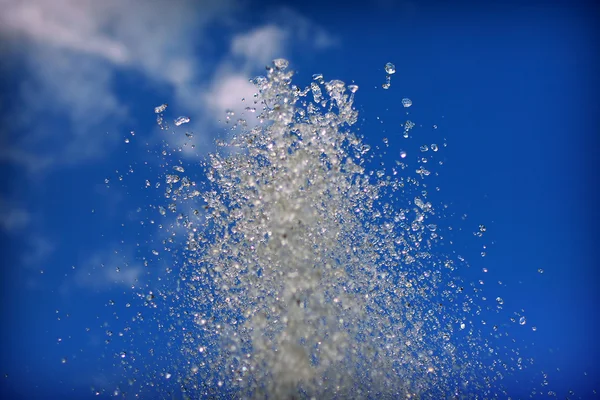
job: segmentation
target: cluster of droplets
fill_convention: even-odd
[[[409,193],[407,186],[419,184],[413,178],[390,180],[383,172],[367,173],[365,166],[370,147],[349,130],[359,116],[352,103],[359,86],[336,80],[327,81],[318,73],[304,90],[292,84],[287,61],[279,59],[262,76],[254,79],[262,109],[257,118],[263,122],[254,128],[236,133],[224,146],[230,149],[225,155],[212,154],[206,172],[210,187],[187,198],[203,198],[207,223],[203,230],[188,223],[187,248],[183,280],[194,283],[185,295],[186,309],[200,310],[194,318],[198,327],[187,331],[185,351],[190,357],[211,361],[206,369],[192,368],[184,384],[206,395],[210,391],[203,382],[216,382],[219,389],[226,387],[241,397],[256,398],[333,397],[374,398],[379,397],[442,396],[487,390],[481,379],[476,379],[478,362],[466,348],[476,342],[468,337],[455,340],[454,334],[473,307],[472,300],[451,276],[454,264],[430,251],[441,239],[432,204],[421,195],[405,199],[407,206],[398,208],[392,199]],[[167,174],[167,196],[181,198],[187,187],[179,175]],[[388,77],[396,71],[392,64],[385,66]],[[422,178],[430,173],[422,167],[417,172]],[[405,136],[415,124],[406,121]],[[413,104],[406,98],[403,107]]]
[[[384,69],[386,73],[385,81],[382,85],[383,90],[384,89],[389,89],[391,85],[391,75],[395,74],[396,70],[396,68],[394,64],[390,62],[389,62],[385,65]],[[404,107],[408,107],[410,106],[406,106]]]
[[[320,73],[303,89],[293,84],[287,60],[276,59],[265,75],[250,80],[257,88],[254,105],[247,108],[259,122],[252,128],[238,123],[229,139],[218,144],[227,151],[212,153],[204,166],[205,184],[188,177],[191,171],[176,163],[164,170],[164,196],[168,204],[155,207],[162,217],[176,217],[164,249],[178,258],[179,273],[176,290],[160,292],[160,298],[170,302],[168,332],[182,332],[180,350],[186,361],[178,376],[182,391],[200,397],[228,393],[237,398],[365,398],[458,397],[475,393],[488,396],[502,376],[498,369],[511,370],[519,367],[480,356],[497,354],[490,340],[480,336],[472,320],[483,311],[476,301],[482,289],[464,284],[455,276],[456,261],[434,250],[444,243],[444,232],[439,223],[440,214],[428,199],[423,181],[431,174],[422,164],[415,172],[420,177],[388,175],[384,169],[369,172],[370,147],[351,131],[359,116],[353,105],[358,86],[337,80],[326,81]],[[160,128],[169,129],[163,117],[167,104],[155,108]],[[174,250],[176,232],[185,239],[183,250]],[[439,151],[437,143],[421,146],[422,153]],[[405,121],[403,137],[408,138],[414,122]],[[387,84],[396,67],[386,64]],[[157,307],[153,292],[145,301],[152,307]],[[175,119],[176,127],[190,121],[186,116]],[[403,98],[402,107],[411,107],[412,101]],[[173,371],[161,373],[169,380]]]

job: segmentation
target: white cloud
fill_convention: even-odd
[[[117,63],[125,63],[128,58],[127,50],[123,44],[99,32],[103,22],[102,13],[96,14],[94,9],[94,3],[90,1],[56,0],[51,2],[43,1],[10,1],[4,1],[2,22],[5,30],[52,46],[101,56]]]
[[[27,76],[20,76],[21,113],[11,117],[15,135],[3,140],[0,152],[0,159],[25,166],[33,173],[46,171],[58,165],[71,165],[103,157],[119,140],[118,128],[131,121],[128,108],[119,97],[115,82],[120,73],[135,71],[145,78],[150,87],[161,87],[172,91],[173,97],[166,100],[178,107],[181,114],[187,113],[197,125],[196,142],[207,142],[213,135],[216,120],[224,118],[223,112],[228,108],[239,112],[248,105],[240,103],[243,96],[248,102],[255,89],[247,80],[274,58],[289,56],[290,45],[299,44],[309,50],[322,50],[336,45],[338,41],[324,30],[294,11],[281,7],[267,14],[263,24],[232,36],[229,49],[213,69],[197,50],[211,45],[210,24],[229,16],[235,21],[242,4],[233,0],[210,1],[178,0],[52,0],[0,0],[0,35],[15,45],[3,47],[1,51],[24,57]],[[56,116],[67,119],[67,124],[56,121]]]
[[[114,130],[127,119],[127,109],[118,98],[114,85],[116,75],[123,71],[136,71],[154,83],[165,84],[177,93],[184,93],[186,85],[193,85],[202,71],[193,47],[204,38],[197,34],[205,24],[227,10],[230,5],[228,1],[210,2],[153,0],[149,1],[119,0],[96,1],[92,0],[33,0],[25,2],[20,0],[2,0],[0,18],[0,35],[13,42],[10,56],[22,56],[27,70],[20,73],[21,114],[12,116],[13,131],[22,133],[5,139],[0,154],[0,159],[28,167],[30,171],[36,173],[57,165],[73,164],[94,159],[102,155],[117,142]],[[68,124],[57,129],[56,116],[68,118]]]
[[[202,99],[207,108],[211,113],[213,122],[226,119],[225,112],[229,110],[235,112],[234,121],[241,117],[247,121],[249,127],[255,126],[257,122],[256,117],[261,111],[261,105],[254,103],[257,88],[248,80],[260,72],[276,58],[288,58],[292,55],[290,52],[291,44],[301,43],[303,48],[311,50],[321,50],[339,45],[339,40],[303,16],[288,8],[281,8],[270,15],[266,24],[236,35],[231,40],[229,53],[217,68],[210,85],[203,93]],[[244,110],[248,107],[257,109],[255,113]]]
[[[216,117],[223,119],[225,118],[227,110],[233,111],[235,115],[233,118],[234,121],[238,119],[244,111],[246,107],[257,107],[254,103],[254,94],[257,93],[257,89],[249,80],[247,76],[232,73],[226,74],[214,80],[213,84],[203,96],[204,101]],[[255,117],[256,113],[245,112],[247,118]]]
[[[235,36],[231,43],[231,53],[234,55],[241,55],[248,61],[254,64],[253,68],[258,64],[268,65],[275,58],[284,53],[284,46],[290,35],[290,32],[273,24],[268,24],[246,33]]]

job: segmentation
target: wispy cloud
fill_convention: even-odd
[[[241,97],[251,98],[255,88],[246,80],[276,57],[286,57],[291,44],[303,45],[308,50],[322,50],[336,45],[338,41],[323,29],[301,15],[287,8],[276,8],[265,16],[262,24],[239,31],[232,28],[229,49],[208,59],[198,49],[209,46],[213,39],[208,28],[226,16],[234,22],[245,5],[235,1],[151,0],[53,0],[0,0],[0,35],[13,44],[8,51],[22,61],[23,70],[15,75],[19,81],[20,114],[11,117],[14,130],[0,151],[0,160],[27,167],[30,172],[44,172],[60,165],[73,165],[98,159],[119,142],[117,130],[133,120],[116,87],[117,78],[123,73],[137,73],[153,87],[166,88],[171,103],[194,119],[190,127],[202,132],[202,138],[196,135],[196,141],[205,142],[214,130],[216,120],[228,109],[240,112],[248,105],[241,103]]]
[[[266,65],[277,55],[283,55],[285,42],[289,40],[291,32],[274,24],[267,24],[245,33],[234,36],[231,42],[231,54],[242,56],[245,60],[251,64],[250,68],[256,68],[256,66],[261,64]]]
[[[94,253],[84,260],[80,265],[76,266],[72,281],[66,283],[63,289],[68,290],[72,284],[76,287],[86,289],[90,289],[98,291],[108,290],[117,286],[130,288],[133,286],[140,286],[144,273],[144,267],[130,254],[126,254],[113,250],[106,250]]]
[[[224,119],[226,111],[233,111],[236,119],[242,116],[247,120],[250,126],[254,125],[256,116],[260,111],[260,107],[256,113],[246,111],[246,108],[255,108],[254,95],[257,91],[256,87],[248,80],[263,71],[265,66],[270,64],[274,58],[288,58],[293,55],[289,50],[297,46],[308,51],[323,50],[339,45],[339,40],[300,14],[288,8],[280,8],[269,15],[268,20],[265,24],[235,35],[231,38],[229,51],[225,54],[216,68],[212,79],[202,97],[203,102],[211,113],[213,121]]]
[[[29,268],[42,269],[46,269],[46,262],[50,256],[56,249],[54,241],[38,233],[36,233],[26,239],[25,242],[28,250],[21,256],[22,265]]]
[[[31,214],[26,209],[12,205],[1,199],[0,200],[0,228],[9,234],[21,231],[29,225],[32,219]]]
[[[166,84],[174,89],[192,82],[202,70],[194,53],[194,46],[199,38],[195,34],[208,22],[227,9],[229,1],[199,3],[191,1],[130,1],[57,0],[50,2],[43,0],[22,1],[18,0],[3,0],[0,16],[0,35],[14,43],[12,56],[21,56],[25,71],[14,72],[20,83],[19,92],[22,113],[12,117],[13,134],[0,152],[0,159],[27,167],[33,172],[39,172],[52,166],[77,163],[99,157],[116,141],[116,135],[105,135],[106,130],[115,130],[127,117],[127,108],[119,99],[114,79],[120,72],[131,71],[139,73],[151,82]],[[14,48],[26,48],[22,54]]]
[[[12,238],[23,251],[21,254],[16,254],[17,266],[32,269],[45,269],[45,264],[56,249],[56,243],[46,235],[42,233],[36,223],[38,216],[25,208],[16,204],[12,201],[0,198],[0,229]]]

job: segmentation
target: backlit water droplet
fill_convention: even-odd
[[[281,58],[278,58],[273,61],[274,66],[278,69],[282,71],[286,69],[289,65],[289,61],[285,59]]]
[[[382,88],[385,89],[389,89],[391,85],[391,80],[389,75],[387,75],[385,79],[385,83],[382,84]]]
[[[385,68],[384,66],[385,72],[389,75],[391,75],[395,73],[396,71],[395,65],[393,63],[389,62],[387,64],[386,62]]]
[[[403,107],[408,108],[412,106],[412,101],[408,98],[404,98],[403,97],[402,102]]]
[[[352,93],[356,93],[359,87],[358,85],[352,84],[350,85],[348,85],[348,90]]]
[[[526,317],[522,316],[519,319],[519,324],[521,325],[525,325],[526,323]]]
[[[190,122],[190,118],[186,116],[179,116],[174,122],[174,124],[177,126],[181,126],[179,125],[185,124]]]
[[[161,113],[165,111],[168,105],[166,103],[156,107],[155,108],[154,110],[156,114],[157,114]]]

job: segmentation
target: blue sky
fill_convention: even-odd
[[[158,288],[157,279],[166,279],[169,258],[150,254],[169,235],[157,228],[160,215],[151,205],[161,204],[160,191],[145,188],[145,179],[154,185],[162,172],[160,146],[183,147],[180,158],[191,165],[215,149],[213,140],[226,135],[225,110],[241,114],[255,90],[247,79],[261,73],[273,57],[288,57],[302,87],[309,83],[313,72],[359,85],[355,104],[360,113],[359,129],[368,144],[381,147],[384,136],[390,140],[387,158],[397,158],[401,149],[414,159],[421,144],[447,142],[440,154],[437,201],[450,205],[445,223],[455,227],[454,247],[471,265],[460,270],[467,281],[482,281],[489,298],[503,297],[504,311],[488,318],[510,326],[510,334],[535,361],[534,366],[506,383],[516,398],[527,396],[532,387],[564,397],[572,390],[579,398],[594,398],[600,380],[599,355],[597,228],[598,216],[595,183],[598,101],[596,7],[576,2],[484,3],[461,2],[453,7],[439,2],[377,2],[336,7],[319,3],[279,3],[167,1],[32,1],[3,0],[0,24],[2,136],[0,150],[0,238],[3,244],[1,386],[3,398],[92,397],[92,386],[108,398],[126,373],[112,366],[125,346],[149,347],[141,338],[154,336],[159,343],[170,339],[155,334],[151,323],[135,335],[126,330],[126,322],[140,312],[150,315],[137,294]],[[171,135],[157,128],[154,106],[169,103],[165,115],[169,123],[182,114],[192,119],[184,128],[195,136]],[[403,143],[400,124],[408,117],[400,102],[406,96],[413,101],[408,118],[417,123],[417,138]],[[397,65],[388,91],[382,89],[386,61]],[[548,388],[530,382],[541,371],[548,373]],[[514,312],[527,316],[526,326],[510,325]],[[488,227],[482,239],[473,235],[481,223]]]

